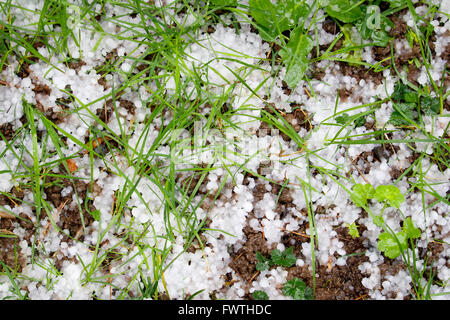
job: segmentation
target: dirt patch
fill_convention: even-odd
[[[33,82],[35,86],[34,87],[32,90],[34,91],[36,95],[41,94],[39,95],[47,96],[51,94],[51,89],[48,85],[35,82],[36,81],[32,81],[32,84]]]
[[[0,126],[0,132],[6,141],[9,141],[14,137],[15,131],[13,128],[13,127],[12,123],[5,123],[1,125]]]
[[[349,65],[348,63],[339,61],[341,62],[337,62],[340,67],[340,71],[343,76],[349,76],[355,78],[357,83],[359,83],[361,79],[367,82],[372,82],[377,86],[383,83],[384,78],[382,72],[377,72],[372,69],[367,69],[363,66],[359,66]]]
[[[135,104],[131,101],[124,99],[119,99],[119,106],[127,110],[128,113],[134,115],[136,110],[136,108]]]
[[[56,224],[62,229],[68,229],[70,233],[70,236],[80,235],[81,230],[83,230],[83,226],[89,226],[94,220],[91,214],[87,212],[85,207],[86,195],[89,184],[79,180],[72,181],[69,179],[65,178],[60,181],[56,178],[50,177],[46,184],[51,184],[43,189],[47,196],[47,201],[53,204],[54,207],[60,209],[60,221]],[[74,192],[76,193],[80,204],[80,208],[77,203],[72,207],[72,197]],[[61,193],[64,188],[70,186],[75,190],[64,196]],[[95,210],[91,200],[88,200],[86,205],[90,212]],[[78,238],[82,240],[82,235]]]
[[[368,289],[363,286],[361,282],[364,277],[359,270],[359,265],[369,259],[363,254],[366,250],[363,244],[364,237],[353,238],[347,233],[347,228],[340,227],[336,229],[338,237],[344,244],[344,248],[347,253],[352,255],[347,257],[346,264],[343,266],[334,265],[336,266],[319,266],[316,270],[317,276],[314,281],[311,270],[306,266],[301,267],[297,266],[288,268],[288,275],[287,280],[291,280],[294,277],[301,278],[308,286],[313,287],[315,282],[316,293],[315,300],[344,300],[363,299],[368,293]],[[297,236],[300,243],[310,240]],[[296,244],[297,252],[300,247]]]
[[[19,245],[19,238],[15,235],[13,231],[14,229],[13,220],[11,219],[0,218],[0,260],[13,270],[21,272],[22,268],[25,264],[24,258],[21,253],[21,249]]]
[[[78,60],[73,60],[68,63],[68,67],[74,70],[78,73],[80,70],[82,66],[86,65],[86,61],[85,63],[84,61],[80,59]]]
[[[114,114],[114,102],[112,99],[108,99],[105,103],[103,107],[104,108],[99,108],[96,110],[96,114],[102,122],[107,123],[111,120],[111,118]],[[136,107],[133,102],[125,99],[120,99],[120,98],[115,101],[117,107],[118,106],[124,108],[128,113],[134,115],[136,110]]]
[[[242,280],[248,283],[255,278],[258,272],[256,269],[256,264],[257,260],[256,256],[256,252],[260,253],[264,256],[269,256],[272,248],[269,248],[264,237],[263,233],[259,231],[256,231],[248,225],[244,227],[243,231],[246,237],[246,241],[243,245],[238,251],[231,254],[231,261],[229,265],[236,273]]]

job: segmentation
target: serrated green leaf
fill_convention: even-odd
[[[394,259],[398,257],[404,249],[406,249],[408,244],[407,242],[408,238],[406,232],[402,230],[394,236],[398,239],[395,239],[393,235],[389,234],[391,233],[384,232],[379,235],[377,248],[386,255],[385,256],[391,259]]]
[[[379,185],[375,190],[374,197],[377,201],[382,202],[387,201],[390,205],[394,207],[399,208],[401,203],[405,200],[403,195],[397,187],[392,185]]]
[[[282,293],[287,296],[291,296],[293,299],[298,300],[310,300],[314,297],[312,297],[312,292],[311,288],[306,285],[304,281],[298,278],[294,277],[294,278],[284,284],[282,289]]]
[[[354,238],[358,238],[360,236],[358,230],[358,228],[355,222],[351,223],[353,224],[346,224],[348,228],[348,232],[351,237]]]
[[[350,117],[347,113],[346,113],[342,114],[342,115],[335,118],[336,122],[337,123],[343,125],[349,121]]]
[[[402,230],[394,235],[384,232],[379,235],[377,248],[384,253],[386,257],[393,259],[399,256],[403,250],[405,250],[408,246],[408,239],[415,239],[420,237],[421,233],[420,229],[416,228],[411,218],[409,216],[403,223]]]
[[[393,94],[391,95],[391,99],[392,99],[398,102],[403,102],[416,103],[418,100],[418,93],[410,88],[406,85],[401,82],[397,82],[394,88]]]
[[[271,264],[270,263],[270,259],[267,258],[262,255],[261,253],[257,252],[256,253],[257,262],[256,265],[256,269],[259,271],[269,270]]]
[[[414,103],[414,104],[418,102],[418,93],[411,90],[407,92],[405,92],[404,99],[406,103]]]
[[[362,207],[367,205],[367,200],[373,198],[375,191],[372,185],[368,184],[362,185],[364,184],[357,184],[353,186],[352,191],[353,191],[350,197],[351,199],[357,206]]]
[[[269,298],[266,292],[265,292],[261,290],[257,290],[253,292],[252,296],[254,300],[269,300]]]
[[[286,68],[286,75],[284,80],[290,88],[294,88],[304,76],[308,66],[308,61],[307,57],[314,45],[312,38],[308,35],[303,33],[303,28],[297,27],[291,32],[291,36],[286,46],[280,50],[279,54],[281,57]]]
[[[421,98],[421,109],[424,114],[431,115],[435,115],[439,114],[440,108],[440,102],[438,98],[428,97],[430,96],[425,96]]]
[[[271,259],[272,263],[280,266],[289,267],[296,263],[296,257],[293,252],[293,247],[289,247],[282,252],[280,250],[276,249],[272,250],[271,255]]]
[[[352,117],[350,116],[346,113],[342,114],[342,115],[335,118],[337,124],[345,125]],[[354,123],[355,127],[359,127],[365,124],[366,120],[366,118],[364,117],[355,117]]]
[[[413,121],[415,117],[414,108],[415,110],[416,105],[412,103],[396,103],[398,104],[394,104],[394,110],[391,114],[389,121],[391,123],[395,126],[410,125],[410,121]]]
[[[421,232],[420,229],[416,228],[411,218],[409,216],[404,222],[403,226],[403,230],[405,230],[407,237],[413,239],[419,238],[421,236]]]
[[[349,23],[354,22],[359,19],[363,16],[363,12],[358,4],[358,1],[346,0],[330,0],[326,7],[326,11],[328,15],[341,21],[345,23]]]

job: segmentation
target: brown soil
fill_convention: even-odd
[[[72,61],[68,63],[68,67],[75,70],[77,72],[79,72],[82,66],[87,65],[85,64],[87,63],[82,60],[72,60]]]
[[[270,256],[271,248],[269,248],[264,237],[262,232],[256,231],[249,226],[245,226],[243,231],[246,237],[246,240],[244,244],[238,251],[231,254],[231,260],[230,266],[242,280],[248,283],[257,275],[256,264],[257,260],[256,256],[256,252],[260,253],[264,256]]]
[[[0,126],[0,132],[6,141],[10,141],[13,137],[15,133],[13,126],[11,123],[5,123],[1,125]]]
[[[114,111],[114,103],[112,99],[108,99],[105,103],[103,108],[99,108],[96,110],[96,114],[99,119],[105,123],[108,123],[111,119],[112,116],[115,116]],[[133,102],[128,100],[119,98],[116,102],[116,106],[121,107],[126,109],[128,113],[134,115],[135,113],[136,108]]]
[[[65,177],[62,181],[57,181],[57,178],[50,177],[46,183],[51,185],[43,188],[47,196],[47,200],[56,208],[60,208],[60,221],[56,224],[62,229],[69,229],[70,236],[74,237],[78,234],[79,236],[84,224],[84,226],[89,226],[94,220],[91,214],[86,211],[84,204],[86,200],[86,193],[88,190],[89,184],[79,180],[71,181]],[[78,204],[71,208],[73,192],[63,197],[60,192],[67,186],[72,186],[75,190],[81,206],[81,213]],[[90,200],[86,202],[90,211],[94,211],[95,208]],[[78,239],[82,240],[82,235]]]
[[[336,229],[339,238],[344,244],[344,248],[348,254],[355,254],[348,257],[345,266],[319,266],[316,270],[318,277],[314,280],[308,266],[301,267],[295,266],[286,269],[288,272],[287,280],[297,277],[303,280],[308,286],[313,287],[315,282],[316,294],[314,299],[321,300],[340,300],[363,299],[367,296],[368,290],[361,283],[362,279],[367,275],[362,275],[358,268],[360,264],[369,260],[364,254],[366,250],[363,244],[365,238],[361,236],[358,238],[353,238],[347,233],[347,228],[341,227]],[[232,279],[231,274],[224,276],[227,283],[232,283],[236,281],[243,281],[246,285],[246,294],[244,298],[251,299],[251,295],[249,291],[252,281],[257,277],[259,272],[256,269],[256,251],[269,258],[271,252],[276,246],[269,247],[262,232],[253,230],[250,226],[246,226],[243,230],[246,236],[246,240],[242,247],[236,252],[231,253],[231,260],[230,266],[236,273],[239,279]],[[302,243],[311,241],[304,233],[308,227],[307,222],[300,227],[300,229],[293,232],[286,232],[282,237],[281,242],[287,247],[294,245],[294,253],[297,257],[304,258],[301,252],[302,248]],[[360,232],[365,231],[362,225]],[[260,190],[253,193],[258,194]],[[285,200],[288,200],[289,194]]]
[[[13,230],[14,230],[13,219],[8,219],[0,218],[0,260],[13,270],[21,272],[22,268],[25,264],[21,253],[21,249],[19,245],[20,239],[14,235]],[[1,271],[4,268],[0,268]]]

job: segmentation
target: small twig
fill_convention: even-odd
[[[306,234],[300,233],[293,231],[288,230],[284,228],[281,228],[282,231],[288,232],[302,237],[309,238],[310,238],[310,236]]]
[[[278,157],[285,157],[293,155],[302,153],[302,151],[303,153],[305,148],[303,147],[302,146],[301,150],[299,150],[289,154],[284,154],[282,149],[278,155]]]
[[[16,236],[12,231],[5,229],[0,229],[0,233],[3,234],[12,235]]]
[[[256,277],[259,273],[259,271],[256,272],[256,273],[252,275],[252,276],[248,281],[248,283],[251,283]]]
[[[352,159],[349,155],[349,159],[351,160],[351,163],[356,169],[363,179],[367,184],[371,184],[370,183],[367,179],[364,174],[358,167],[354,162],[358,159],[358,157],[354,159]]]
[[[244,251],[243,251],[236,257],[235,257],[233,261],[235,261],[239,259],[244,253]]]
[[[77,240],[84,234],[83,227],[80,227],[76,233],[74,237],[74,240]]]
[[[5,212],[1,211],[0,212],[0,218],[10,219],[14,219],[16,218],[15,216]]]
[[[305,86],[304,89],[308,96],[311,98],[311,96],[307,89],[306,88]]]

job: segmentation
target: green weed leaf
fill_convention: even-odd
[[[397,187],[392,185],[381,185],[376,188],[374,195],[374,197],[377,201],[382,202],[387,201],[388,204],[394,207],[399,208],[401,203],[405,200],[403,195]]]
[[[273,264],[280,265],[280,266],[289,267],[296,263],[296,257],[293,252],[293,247],[289,247],[282,252],[278,249],[272,250],[271,255],[271,259]]]
[[[351,237],[354,238],[354,239],[359,237],[360,236],[358,230],[358,228],[355,222],[351,223],[353,224],[346,224],[348,228],[348,232]]]
[[[337,124],[345,125],[348,121],[352,119],[352,116],[350,116],[346,113],[342,114],[342,115],[335,118]],[[359,127],[364,125],[366,121],[366,118],[362,116],[363,117],[355,117],[354,119],[354,123],[355,127]]]
[[[357,206],[362,207],[367,205],[367,200],[373,198],[375,191],[372,185],[368,184],[362,185],[364,184],[357,184],[352,187],[353,192],[350,197],[351,199]]]
[[[270,0],[249,0],[250,15],[255,19],[262,38],[267,41],[272,41],[282,32],[295,27],[303,17],[305,19],[309,12],[309,6],[302,1],[291,0],[279,1],[275,4]]]
[[[425,115],[435,115],[439,114],[440,106],[440,102],[438,98],[435,98],[426,96],[421,98],[421,109]]]
[[[388,44],[391,39],[389,35],[389,28],[393,28],[395,26],[390,19],[383,15],[379,13],[379,10],[374,10],[375,6],[361,6],[363,12],[363,16],[360,20],[356,25],[357,28],[362,38],[367,40],[371,40],[375,46],[380,46],[384,47]]]
[[[391,114],[389,121],[391,123],[395,126],[410,125],[410,121],[414,121],[415,115],[414,111],[416,107],[416,105],[412,103],[397,103],[399,104],[394,104],[394,109],[395,109]]]
[[[256,269],[259,271],[269,270],[269,269],[271,265],[270,259],[267,258],[262,255],[261,253],[257,252],[256,253],[257,262],[256,265]]]
[[[414,226],[413,220],[409,217],[404,221],[403,226],[401,231],[394,235],[384,232],[379,235],[377,248],[384,253],[386,257],[393,259],[399,256],[403,250],[407,248],[408,244],[408,239],[415,239],[421,237],[421,230]]]
[[[313,42],[312,38],[308,35],[303,33],[303,28],[298,27],[291,32],[291,36],[286,46],[280,50],[279,54],[281,57],[286,67],[286,75],[284,80],[290,88],[294,88],[302,78],[303,78],[308,66],[308,61],[307,57],[313,47]]]
[[[261,290],[257,290],[253,292],[252,296],[254,300],[269,300],[269,298],[266,292],[265,292]]]
[[[418,96],[417,92],[413,90],[406,85],[400,82],[397,82],[394,88],[394,90],[391,96],[391,99],[398,102],[403,102],[416,103],[418,100]]]
[[[385,256],[391,259],[395,259],[400,255],[402,251],[399,246],[398,241],[403,249],[407,247],[407,236],[406,232],[402,231],[396,234],[397,240],[390,233],[384,232],[379,235],[377,249],[383,252]]]
[[[408,238],[415,239],[420,237],[421,235],[421,230],[416,227],[415,227],[413,222],[411,218],[409,216],[404,222],[403,226],[403,230],[405,231]]]
[[[393,8],[399,7],[405,4],[406,2],[403,0],[384,0],[389,3],[390,3],[390,7]]]
[[[285,296],[291,296],[293,299],[298,300],[312,300],[312,292],[311,288],[306,285],[304,281],[298,278],[294,277],[293,279],[287,282],[283,285],[282,292]]]
[[[391,38],[386,31],[380,30],[373,30],[370,35],[370,38],[373,42],[375,46],[386,47],[391,39]]]
[[[374,215],[373,220],[374,224],[379,227],[383,227],[384,223],[384,219],[382,215],[381,214],[379,215]]]
[[[358,1],[346,0],[330,0],[326,8],[326,11],[328,15],[341,21],[345,23],[349,23],[354,22],[362,17],[363,13],[359,5],[358,6]]]
[[[342,114],[342,115],[335,118],[336,122],[337,123],[343,125],[348,122],[351,117],[346,113]]]

